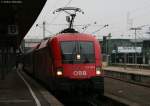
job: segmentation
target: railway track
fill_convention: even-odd
[[[128,80],[120,79],[122,78],[117,78],[110,76],[105,75],[105,78],[111,78],[115,80],[123,81],[124,82],[133,84],[145,87],[150,88],[150,85],[141,83],[137,81]]]
[[[58,97],[59,96],[57,96],[60,101],[65,105],[63,106],[125,106],[127,105],[118,102],[107,97],[103,96],[97,96],[89,95],[88,97],[86,96],[67,96],[63,97],[62,95]]]
[[[95,98],[91,98],[90,102],[89,100],[88,102],[90,105],[91,106],[126,106],[126,105],[119,102],[111,99],[107,97],[103,96],[99,97],[94,99]]]
[[[124,81],[112,78],[105,77],[105,96],[109,97],[110,98],[114,98],[112,99],[122,102],[120,103],[124,103],[131,106],[136,104],[140,106],[148,106],[150,105],[149,101],[150,101],[149,97],[150,93],[149,91],[150,89],[149,87],[142,86],[138,84],[127,82],[129,81]]]

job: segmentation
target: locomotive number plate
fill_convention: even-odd
[[[87,75],[86,71],[74,71],[73,74],[75,76],[86,76]]]

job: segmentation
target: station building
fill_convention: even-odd
[[[144,40],[143,43],[143,64],[150,64],[150,40]]]
[[[120,63],[125,64],[123,63],[130,64],[150,64],[150,40],[141,40],[137,39],[136,41],[133,39],[115,39],[103,38],[103,41],[100,41],[102,46],[103,60],[103,61],[107,61],[110,64],[119,64],[117,63],[122,64]]]

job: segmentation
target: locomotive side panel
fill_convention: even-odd
[[[40,49],[36,51],[34,60],[35,62],[34,67],[35,65],[35,77],[42,81],[43,82],[48,85],[48,84],[52,83],[50,82],[53,76],[53,65],[52,56],[50,52],[50,50],[48,46],[47,46],[44,48]]]

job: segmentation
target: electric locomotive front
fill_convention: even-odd
[[[102,67],[101,60],[101,52],[99,43],[96,39],[96,38],[91,35],[84,34],[78,33],[66,33],[58,35],[52,40],[52,42],[53,51],[54,59],[54,63],[57,79],[56,85],[57,83],[58,88],[65,90],[73,90],[83,89],[83,91],[89,90],[89,89],[94,91],[103,93],[104,88],[103,78],[103,74],[101,68]]]

